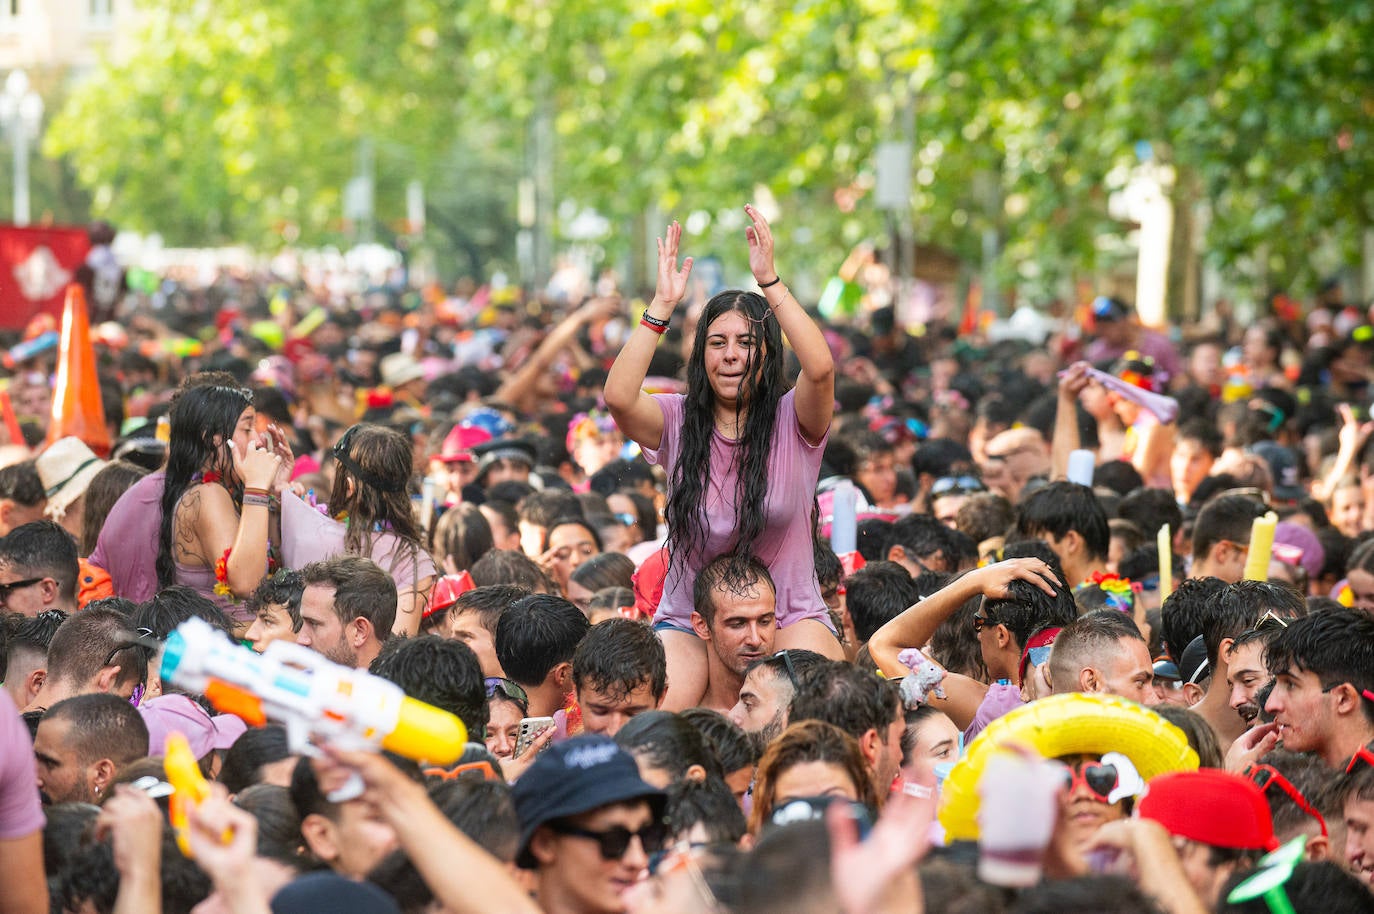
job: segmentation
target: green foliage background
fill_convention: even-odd
[[[1373,210],[1374,3],[1331,0],[946,0],[938,4],[886,0],[239,0],[145,2],[136,51],[82,84],[47,131],[45,152],[66,158],[99,214],[130,228],[161,231],[169,244],[247,243],[278,247],[289,224],[304,244],[342,240],[342,188],[353,172],[358,140],[371,137],[377,148],[379,221],[388,226],[404,217],[404,183],[419,177],[429,193],[431,244],[446,251],[449,272],[473,272],[513,262],[516,196],[530,120],[544,111],[555,125],[554,182],[557,198],[604,214],[613,226],[602,251],[611,264],[636,251],[661,215],[699,212],[697,246],[740,258],[738,207],[765,186],[780,203],[789,250],[823,276],[860,240],[884,237],[884,220],[871,203],[873,148],[915,124],[915,179],[910,217],[920,238],[977,261],[985,229],[1001,233],[1007,267],[1030,261],[1048,276],[1081,274],[1101,266],[1099,235],[1124,230],[1106,214],[1109,192],[1135,162],[1142,140],[1177,176],[1174,193],[1180,208],[1206,207],[1205,249],[1216,264],[1297,288],[1356,255]],[[864,195],[850,213],[835,204],[840,189]]]

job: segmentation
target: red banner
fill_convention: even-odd
[[[85,228],[45,227],[21,227],[0,224],[0,329],[21,329],[37,314],[44,311],[60,319],[63,307],[65,290],[86,258],[90,244]]]

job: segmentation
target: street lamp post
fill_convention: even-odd
[[[10,72],[5,82],[4,91],[0,95],[0,122],[10,137],[13,154],[13,223],[25,227],[30,221],[29,182],[29,143],[38,136],[44,109],[42,98],[31,90],[27,73],[20,68]]]

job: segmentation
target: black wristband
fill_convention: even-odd
[[[765,283],[760,283],[759,286],[760,289],[765,289],[777,284],[781,282],[781,278],[779,274],[779,276],[775,276],[775,279],[769,282]]]
[[[671,325],[669,321],[656,318],[651,316],[646,309],[642,315],[641,321],[652,326],[666,329]]]

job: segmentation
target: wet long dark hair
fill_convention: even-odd
[[[204,372],[189,377],[173,400],[169,414],[170,426],[169,454],[162,498],[158,553],[155,566],[160,589],[175,584],[175,561],[172,547],[176,506],[200,473],[210,471],[219,473],[228,488],[237,495],[242,483],[235,479],[229,445],[241,414],[252,405],[252,395],[229,374],[221,372]]]
[[[413,470],[413,451],[409,439],[399,432],[375,425],[359,424],[350,428],[335,446],[334,453],[338,461],[334,484],[328,504],[330,512],[337,517],[346,512],[348,521],[345,536],[345,550],[347,554],[369,557],[376,534],[383,531],[393,533],[399,541],[388,573],[406,558],[415,561],[422,546],[421,534],[413,514],[409,485]]]
[[[671,473],[670,496],[665,510],[670,565],[682,561],[700,567],[717,556],[703,554],[707,536],[704,501],[710,468],[710,450],[715,428],[715,395],[707,376],[705,364],[708,331],[717,317],[737,310],[751,323],[756,343],[749,350],[739,402],[747,413],[735,450],[737,524],[735,540],[729,552],[740,561],[732,563],[723,580],[734,587],[742,576],[765,525],[764,504],[768,481],[768,467],[778,403],[787,390],[781,330],[765,299],[757,293],[729,290],[710,298],[698,325],[693,349],[687,368],[687,385],[680,453]]]

